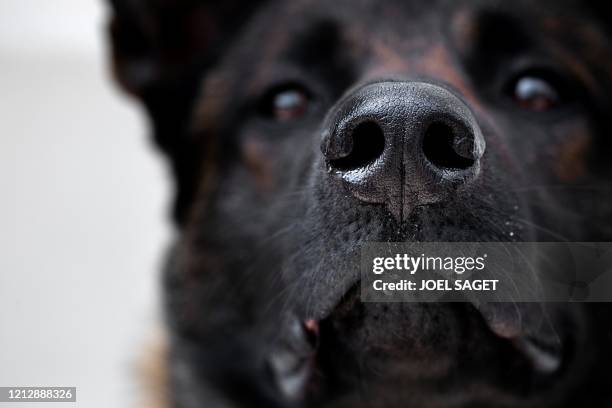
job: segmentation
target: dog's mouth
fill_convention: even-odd
[[[276,386],[286,399],[293,400],[312,398],[322,392],[322,358],[325,354],[329,341],[334,337],[330,330],[334,317],[338,314],[346,313],[354,308],[359,301],[359,287],[356,283],[332,307],[328,308],[315,318],[300,319],[296,317],[291,318],[287,325],[287,334],[283,336],[280,343],[269,356],[268,366]]]
[[[449,369],[449,365],[440,361],[452,361],[457,341],[465,341],[465,336],[490,343],[496,343],[511,355],[508,361],[533,375],[544,377],[556,375],[567,365],[569,354],[566,345],[568,338],[553,328],[539,325],[537,333],[526,321],[525,316],[540,313],[540,305],[494,304],[476,307],[466,303],[424,305],[415,303],[371,304],[361,303],[359,283],[354,285],[336,302],[335,306],[319,317],[302,319],[294,318],[289,322],[287,333],[269,356],[268,366],[277,389],[288,400],[316,400],[334,390],[350,387],[350,383],[364,380],[349,377],[363,371],[364,363],[380,375],[386,364],[401,364],[407,368],[401,372],[410,372],[418,365],[420,377],[442,375],[442,371]],[[465,312],[470,323],[460,330],[458,320],[447,317]],[[446,343],[440,339],[440,333],[452,332],[456,338]],[[434,372],[424,373],[422,367],[435,367]],[[436,318],[436,313],[445,313],[449,315]],[[432,358],[440,360],[430,365]]]

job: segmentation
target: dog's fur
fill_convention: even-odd
[[[170,254],[164,282],[169,340],[167,384],[172,407],[308,406],[437,407],[551,407],[612,405],[612,308],[605,304],[557,305],[544,313],[539,305],[495,305],[479,310],[470,304],[360,304],[354,294],[358,279],[353,262],[367,241],[612,241],[612,38],[609,30],[612,13],[598,3],[565,0],[527,1],[274,0],[249,2],[197,0],[110,0],[112,52],[116,77],[125,89],[144,103],[151,118],[156,143],[167,156],[177,185],[174,218],[181,236]],[[477,178],[444,194],[414,195],[400,207],[368,201],[331,172],[333,149],[326,133],[330,123],[357,94],[367,104],[369,87],[391,81],[399,86],[423,81],[456,96],[474,115],[486,143]],[[545,80],[544,96],[528,101],[516,96],[515,85],[523,77]],[[554,330],[542,329],[543,315]]]

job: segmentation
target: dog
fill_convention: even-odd
[[[169,407],[599,407],[612,406],[612,308],[606,304],[506,304],[492,304],[485,308],[468,303],[360,303],[359,274],[353,265],[366,242],[437,242],[610,241],[612,237],[612,12],[602,3],[585,1],[351,0],[234,1],[184,0],[109,0],[111,56],[114,74],[123,89],[143,103],[150,118],[156,145],[168,159],[176,186],[173,216],[179,235],[170,252],[162,280],[168,341],[164,378]]]

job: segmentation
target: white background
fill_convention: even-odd
[[[106,10],[102,0],[1,0],[0,6],[0,386],[56,385],[78,387],[78,404],[52,404],[56,407],[134,407],[139,396],[138,363],[152,339],[158,320],[158,274],[171,229],[167,218],[170,189],[164,162],[153,151],[148,138],[147,123],[138,105],[121,94],[109,79],[104,32]],[[25,407],[41,404],[18,404]]]

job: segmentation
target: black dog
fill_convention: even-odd
[[[170,160],[176,181],[175,219],[181,234],[163,278],[169,331],[170,404],[177,407],[307,406],[360,407],[519,407],[612,406],[612,308],[605,305],[557,305],[547,315],[548,327],[541,326],[543,311],[536,305],[496,305],[480,310],[469,304],[360,303],[357,296],[359,276],[353,264],[364,242],[378,241],[612,241],[612,58],[611,13],[595,3],[559,0],[537,1],[296,0],[292,1],[114,0],[111,30],[115,71],[120,83],[143,102],[151,116],[156,142]]]

